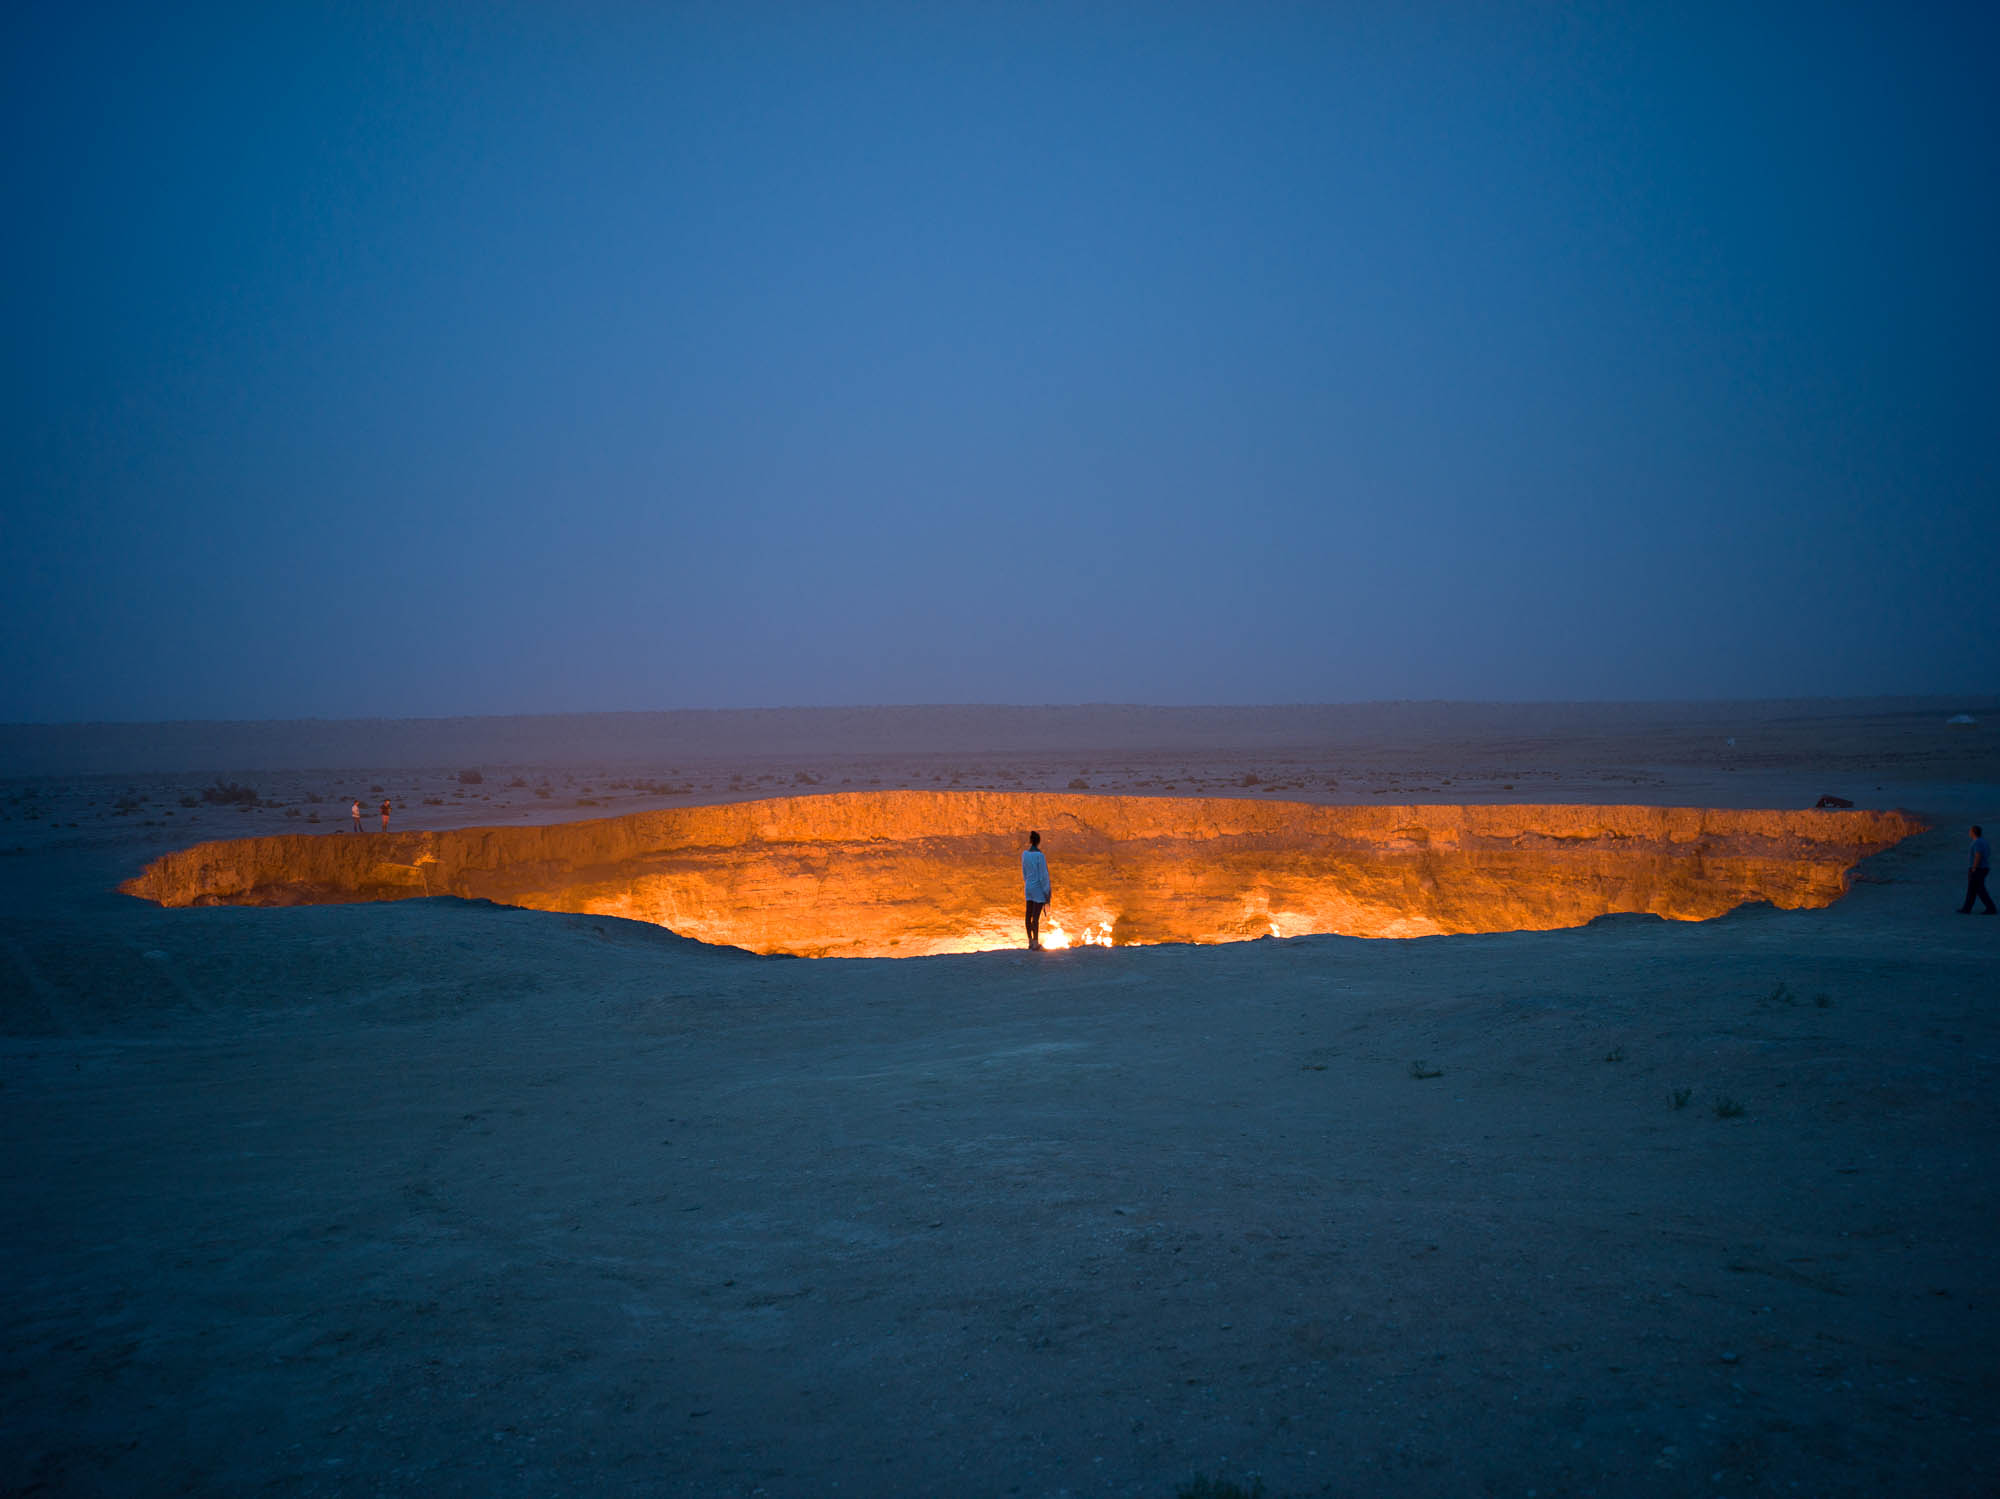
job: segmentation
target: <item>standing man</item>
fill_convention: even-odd
[[[1980,825],[1973,825],[1970,830],[1971,838],[1967,889],[1964,903],[1958,910],[1960,914],[1971,914],[1975,898],[1984,904],[1983,914],[1996,914],[1995,901],[1985,888],[1990,869],[1990,848]]]
[[[360,834],[363,830],[362,815],[362,807],[357,797],[353,802],[351,808],[351,813],[353,824],[353,831]]]
[[[385,798],[380,807],[381,831],[385,833],[389,830],[390,815],[392,808],[390,800]]]
[[[1046,858],[1039,848],[1040,836],[1038,830],[1029,833],[1029,848],[1022,854],[1022,866],[1026,903],[1026,930],[1029,950],[1040,950],[1039,923],[1041,913],[1052,898],[1052,886]]]

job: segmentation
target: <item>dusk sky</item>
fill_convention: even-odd
[[[873,703],[1260,703],[1394,698],[1567,699],[1989,692],[1995,683],[2000,431],[2000,13],[1990,6],[1132,5],[27,5],[10,8],[5,49],[6,191],[0,721],[357,716]]]

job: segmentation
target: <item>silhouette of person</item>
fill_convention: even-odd
[[[1022,866],[1026,903],[1026,930],[1029,950],[1040,950],[1039,923],[1042,912],[1052,899],[1052,886],[1046,858],[1040,849],[1040,836],[1038,830],[1029,833],[1029,848],[1022,853]]]
[[[388,831],[391,811],[391,802],[385,798],[380,807],[381,831],[385,833]]]
[[[1990,848],[1980,825],[1973,825],[1970,830],[1971,838],[1967,888],[1964,903],[1958,908],[1959,914],[1972,914],[1975,899],[1983,903],[1983,914],[1996,914],[1996,904],[1985,887],[1990,870]]]
[[[351,805],[351,813],[353,824],[353,831],[359,833],[363,831],[362,815],[362,806],[357,797]]]

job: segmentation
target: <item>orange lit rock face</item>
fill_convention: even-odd
[[[1234,800],[895,791],[831,795],[669,810],[549,826],[390,834],[282,836],[202,844],[158,859],[122,889],[165,905],[337,903],[452,894],[524,907],[642,919],[707,942],[810,956],[911,956],[1022,945],[1019,853],[1029,827],[1041,830],[1055,881],[1052,939],[1208,943],[1322,932],[1382,938],[1569,927],[1610,912],[1648,912],[1674,919],[1707,919],[1753,899],[1791,908],[1826,906],[1842,895],[1853,864],[1923,828],[1904,813],[1534,805],[1341,807]]]

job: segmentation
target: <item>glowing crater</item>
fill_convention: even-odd
[[[1759,899],[1796,910],[1838,900],[1856,862],[1924,828],[1904,812],[1542,805],[1339,807],[1265,801],[1012,793],[891,791],[850,793],[666,810],[559,825],[379,834],[288,835],[203,844],[162,856],[121,888],[164,905],[294,905],[456,895],[525,907],[641,919],[707,942],[806,956],[913,956],[1022,946],[1018,853],[1030,827],[1043,832],[1057,896],[1043,926],[1050,946],[1224,942],[1319,933],[1388,937],[1560,928],[1619,911],[1698,921]]]

